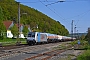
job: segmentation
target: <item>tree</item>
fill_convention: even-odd
[[[18,34],[18,32],[19,34],[17,26],[16,27],[15,23],[13,27],[11,27],[11,31],[14,37],[19,35]]]
[[[5,26],[2,22],[1,20],[0,23],[0,32],[5,32],[6,30]]]
[[[3,20],[3,12],[1,6],[0,7],[0,20]]]
[[[84,40],[85,39],[85,35],[82,35],[80,38],[80,40]]]
[[[22,31],[24,35],[25,37],[29,31],[28,28],[28,26],[24,26],[23,30]]]
[[[87,40],[90,44],[90,28],[88,28],[88,32],[86,36],[85,35],[85,40]]]
[[[3,32],[7,31],[6,30],[5,27],[3,23],[3,13],[1,5],[0,8],[0,37],[2,40],[3,36]]]
[[[3,38],[3,33],[6,32],[6,28],[5,27],[1,20],[0,21],[0,38]]]

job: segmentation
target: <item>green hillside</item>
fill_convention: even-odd
[[[31,29],[42,32],[47,32],[57,34],[64,35],[68,35],[69,33],[67,29],[64,27],[66,26],[64,26],[58,21],[56,21],[46,15],[39,11],[33,8],[20,4],[20,11],[21,15],[20,18],[20,23],[27,25],[30,25]],[[13,20],[11,21],[16,20],[17,23],[18,19],[18,5],[16,1],[14,0],[0,0],[0,17],[3,17],[1,18],[0,19],[1,20]],[[36,27],[38,24],[38,30]],[[23,13],[27,13],[28,14],[23,14]]]

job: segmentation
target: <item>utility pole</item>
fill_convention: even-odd
[[[17,39],[18,37],[17,44],[18,45],[20,45],[19,37],[20,31],[20,2],[18,2],[18,35]]]
[[[20,34],[20,2],[18,2],[18,30]]]
[[[79,34],[77,29],[77,39],[79,39]]]
[[[76,39],[76,28],[77,28],[75,24],[74,31],[74,35]]]
[[[79,28],[81,27],[77,27],[75,24],[74,30],[74,34],[75,38],[79,39],[78,38],[78,36],[79,36],[77,28]]]
[[[73,41],[73,21],[72,19],[71,28],[72,39]]]

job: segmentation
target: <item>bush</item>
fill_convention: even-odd
[[[3,36],[0,36],[0,40],[3,40]]]
[[[77,60],[90,60],[90,50],[86,50],[83,54],[77,57]]]

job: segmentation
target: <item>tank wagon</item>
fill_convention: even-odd
[[[69,37],[65,36],[62,36],[62,41],[72,41],[76,39],[76,38]]]
[[[57,42],[58,37],[56,36],[58,35],[54,34],[47,33],[47,38],[48,42]]]
[[[63,37],[64,36],[58,35],[57,34],[57,38],[59,42],[62,41]]]

